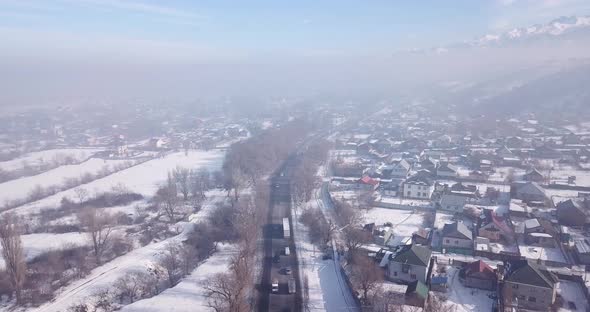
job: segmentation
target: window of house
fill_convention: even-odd
[[[451,240],[447,239],[444,241],[448,244],[451,242],[449,241]]]
[[[457,240],[455,240],[455,244],[458,245],[459,243],[459,241]]]
[[[406,264],[402,264],[402,272],[404,273],[408,273],[410,269],[410,265]]]
[[[517,284],[513,284],[512,287],[514,289],[518,289],[518,285]]]
[[[395,276],[399,275],[398,274],[397,271],[394,271],[393,274]]]
[[[518,299],[522,301],[523,299],[524,301],[526,297],[524,295],[520,295],[519,294]]]
[[[530,302],[536,302],[536,298],[534,297],[529,297],[528,300]]]
[[[412,279],[416,279],[416,275],[415,274],[411,274],[410,276]]]
[[[408,191],[407,194],[407,196],[410,196],[411,195],[411,191]]]

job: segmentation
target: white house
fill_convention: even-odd
[[[403,185],[403,197],[409,198],[422,199],[430,199],[434,191],[434,184],[433,180],[426,176],[422,174],[416,174],[405,181]]]

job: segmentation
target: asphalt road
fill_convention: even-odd
[[[298,278],[299,271],[295,246],[292,237],[292,231],[288,238],[284,236],[283,225],[283,218],[290,218],[291,207],[290,184],[291,169],[293,168],[295,159],[291,157],[273,178],[271,185],[271,202],[266,224],[264,230],[264,251],[262,280],[259,289],[257,306],[259,311],[300,312],[302,307],[301,286]],[[288,279],[295,279],[296,291],[293,295],[288,292]],[[279,281],[279,292],[272,292],[272,281]],[[286,249],[290,250],[287,256]],[[292,230],[292,222],[289,226]]]

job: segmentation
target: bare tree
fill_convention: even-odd
[[[166,274],[170,288],[177,284],[181,277],[181,271],[180,273],[182,263],[180,256],[180,250],[179,246],[169,242],[162,256],[159,261],[160,266],[163,268]]]
[[[176,184],[170,172],[168,176],[167,184],[159,189],[156,193],[155,199],[160,209],[168,218],[171,223],[176,221],[179,206],[178,202],[177,189]]]
[[[447,303],[447,299],[442,296],[436,295],[437,294],[433,294],[428,297],[426,308],[425,311],[428,312],[455,312],[457,309],[456,305]]]
[[[179,253],[183,275],[187,275],[191,273],[191,272],[197,265],[198,260],[199,256],[198,250],[194,247],[190,245],[184,245],[180,248]]]
[[[82,210],[77,216],[81,226],[86,230],[91,241],[95,258],[97,265],[101,264],[102,256],[104,252],[108,247],[111,241],[111,236],[114,223],[113,217],[108,213],[104,211],[93,207],[89,207]]]
[[[207,280],[204,284],[209,300],[208,305],[216,311],[220,311],[241,312],[250,310],[247,300],[248,291],[250,290],[253,273],[252,269],[253,265],[253,258],[248,255],[244,250],[239,250],[237,254],[233,256],[230,262],[230,270],[226,273],[220,273]]]
[[[371,293],[378,289],[383,279],[383,273],[376,263],[370,258],[364,255],[356,255],[355,254],[351,272],[351,281],[355,288],[361,295],[361,299],[364,304],[369,304]]]
[[[77,199],[78,199],[78,203],[82,203],[88,198],[89,194],[87,190],[83,188],[80,187],[73,190],[75,194]]]
[[[112,293],[108,288],[98,290],[93,296],[94,298],[94,302],[95,312],[109,312],[114,311]]]
[[[141,272],[132,272],[120,278],[116,281],[114,285],[118,292],[119,299],[120,303],[132,303],[136,300],[149,297],[153,295],[153,280],[156,278],[147,272],[139,271]]]
[[[24,258],[23,249],[18,227],[18,220],[14,214],[5,214],[0,220],[0,240],[2,247],[2,254],[5,264],[6,270],[9,276],[11,286],[16,296],[17,305],[22,303],[22,291],[26,275],[26,263]]]
[[[364,244],[369,243],[371,239],[370,233],[358,228],[350,228],[345,229],[344,232],[345,245],[346,245],[350,259],[355,260],[354,255],[360,248]]]
[[[181,167],[177,167],[174,171],[173,175],[175,179],[179,186],[181,194],[182,194],[185,201],[189,199],[188,198],[190,190],[189,178],[190,170],[187,168]]]

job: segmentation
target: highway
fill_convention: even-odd
[[[294,155],[286,161],[284,165],[271,180],[271,201],[267,218],[267,222],[263,229],[264,250],[262,279],[259,289],[257,311],[275,311],[286,312],[290,311],[297,312],[302,310],[301,284],[299,278],[299,271],[296,250],[291,230],[287,238],[284,232],[282,219],[291,217],[290,179],[296,160]],[[291,278],[295,281],[295,293],[289,293],[288,283]],[[279,281],[278,291],[272,291],[272,281]],[[289,228],[293,228],[291,221]]]

